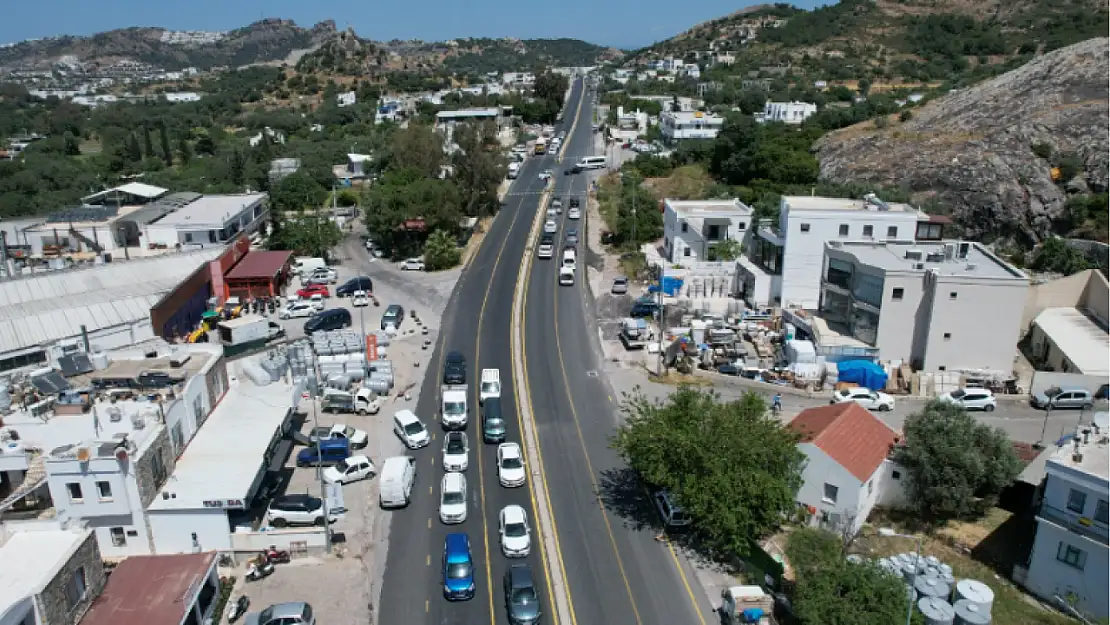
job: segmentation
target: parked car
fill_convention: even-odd
[[[458,472],[446,472],[441,481],[441,499],[439,509],[440,521],[445,524],[456,524],[465,522],[467,517],[467,484],[465,476]]]
[[[1078,409],[1089,410],[1093,408],[1093,396],[1088,390],[1076,388],[1063,388],[1054,386],[1032,395],[1031,403],[1034,408],[1043,409],[1049,408],[1056,409]]]
[[[291,525],[312,525],[323,526],[325,522],[324,509],[324,503],[321,499],[304,494],[292,494],[275,497],[271,502],[267,510],[266,517],[267,523],[274,527],[283,527]],[[328,513],[328,522],[334,522],[338,518]]]
[[[315,306],[310,302],[306,300],[292,300],[279,314],[279,319],[285,319],[310,317],[317,312]]]
[[[344,284],[337,287],[335,292],[337,297],[349,297],[358,291],[364,291],[368,293],[373,293],[373,287],[372,279],[367,276],[357,276],[346,281]]]
[[[327,441],[346,440],[351,448],[358,449],[365,447],[368,443],[368,433],[345,424],[334,424],[329,426],[320,426],[313,429],[310,434],[310,439],[314,444],[318,441]]]
[[[247,614],[244,619],[244,625],[315,625],[316,621],[311,605],[305,602],[289,602],[271,605],[260,612]]]
[[[443,384],[454,385],[466,384],[466,364],[465,357],[458,351],[452,350],[446,355],[443,366]]]
[[[404,271],[425,271],[425,264],[423,260],[419,258],[409,258],[399,263],[399,268]]]
[[[643,318],[654,317],[657,315],[660,308],[658,302],[651,300],[639,300],[634,303],[632,308],[630,311],[629,316],[635,318]]]
[[[323,478],[326,482],[334,484],[345,484],[372,477],[376,474],[376,467],[367,456],[359,455],[349,457],[330,467],[326,468],[323,472]]]
[[[389,325],[399,330],[405,318],[405,311],[402,305],[392,304],[386,308],[381,317],[380,326],[383,331],[387,329]]]
[[[369,294],[365,291],[360,290],[355,292],[352,294],[351,303],[353,307],[364,307],[369,306],[370,302]]]
[[[658,490],[653,496],[653,501],[662,518],[664,524],[671,527],[682,527],[690,524],[691,520],[685,513],[681,507],[675,503],[673,498],[667,490]]]
[[[960,406],[968,410],[983,410],[989,412],[994,411],[997,405],[997,401],[993,394],[990,390],[981,388],[966,388],[955,390],[937,397],[940,401]]]
[[[513,625],[534,625],[539,622],[541,616],[540,603],[537,589],[530,565],[521,564],[512,566],[505,572],[503,580],[505,602],[509,623]]]
[[[457,431],[450,431],[445,434],[442,452],[442,465],[445,471],[466,471],[468,467],[468,460],[469,448],[467,436],[465,432]]]
[[[344,308],[334,308],[320,311],[313,315],[304,325],[304,331],[306,335],[319,331],[330,331],[350,327],[352,323],[350,311]]]
[[[615,295],[623,295],[628,293],[628,279],[624,276],[615,278],[611,287],[611,293]]]
[[[309,284],[296,291],[297,298],[308,299],[317,294],[321,295],[323,297],[330,297],[330,290],[326,284]]]
[[[312,446],[303,448],[297,453],[295,461],[298,467],[326,466],[336,464],[350,456],[350,446],[347,440],[342,439],[324,440]]]
[[[526,557],[530,554],[531,534],[525,510],[521,506],[513,504],[503,508],[499,515],[499,530],[500,542],[503,553],[506,557]]]
[[[893,397],[885,393],[875,391],[862,387],[847,388],[833,392],[830,404],[854,402],[869,410],[876,411],[889,411],[894,409],[895,401]]]
[[[515,443],[500,443],[497,449],[498,480],[501,485],[508,488],[523,486],[526,480],[524,461],[519,444]]]
[[[474,597],[475,591],[474,569],[469,538],[466,533],[451,533],[445,538],[444,553],[442,563],[443,589],[444,597],[449,600],[468,600]]]

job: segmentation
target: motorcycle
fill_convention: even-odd
[[[229,623],[233,623],[248,611],[250,603],[250,599],[245,595],[241,595],[234,603],[232,603],[228,611],[227,618]]]
[[[250,561],[245,577],[246,581],[257,581],[269,576],[274,572],[274,566],[266,557],[264,553]]]
[[[264,553],[268,561],[276,564],[279,563],[289,563],[291,558],[289,552],[286,550],[279,550],[273,545],[272,545],[266,549]]]
[[[276,311],[277,305],[275,298],[268,298],[268,309],[270,313],[274,313]]]

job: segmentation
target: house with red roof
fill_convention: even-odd
[[[797,447],[808,458],[803,472],[803,484],[797,495],[798,504],[809,511],[812,523],[834,531],[858,531],[875,506],[896,506],[904,501],[903,483],[907,474],[890,456],[901,435],[859,404],[849,402],[808,409],[798,414],[787,426],[803,436]]]

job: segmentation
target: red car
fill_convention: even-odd
[[[328,286],[323,284],[310,284],[296,291],[296,295],[300,298],[305,299],[309,298],[314,295],[319,294],[326,298],[331,296],[330,294]]]

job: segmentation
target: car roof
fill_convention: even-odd
[[[455,558],[462,560],[469,556],[469,536],[465,533],[449,533],[445,539],[445,549],[449,562]]]
[[[273,498],[272,503],[278,505],[300,503],[307,503],[309,500],[314,499],[311,495],[305,494],[288,494],[286,495],[281,495]]]
[[[511,443],[501,443],[498,449],[503,450],[503,454],[507,456],[520,456],[520,448],[518,444],[510,442]]]
[[[528,565],[513,565],[509,568],[508,573],[512,587],[519,588],[534,587],[531,567]]]
[[[349,456],[345,459],[349,462],[355,463],[365,461],[370,462],[369,457],[364,455],[355,455],[353,456]]]
[[[446,360],[450,362],[461,362],[465,361],[465,359],[461,352],[455,350],[451,350],[446,356]]]
[[[444,474],[441,485],[444,490],[456,491],[461,489],[465,480],[464,476],[459,472],[452,471]]]
[[[298,617],[302,615],[308,603],[304,602],[287,602],[271,605],[267,609],[271,611],[271,616],[276,618],[293,617]]]
[[[419,420],[415,413],[408,409],[399,410],[394,414],[395,418],[403,423],[407,423]]]
[[[506,521],[510,523],[518,522],[522,522],[525,520],[526,516],[524,509],[518,505],[513,504],[505,507],[503,511]]]

